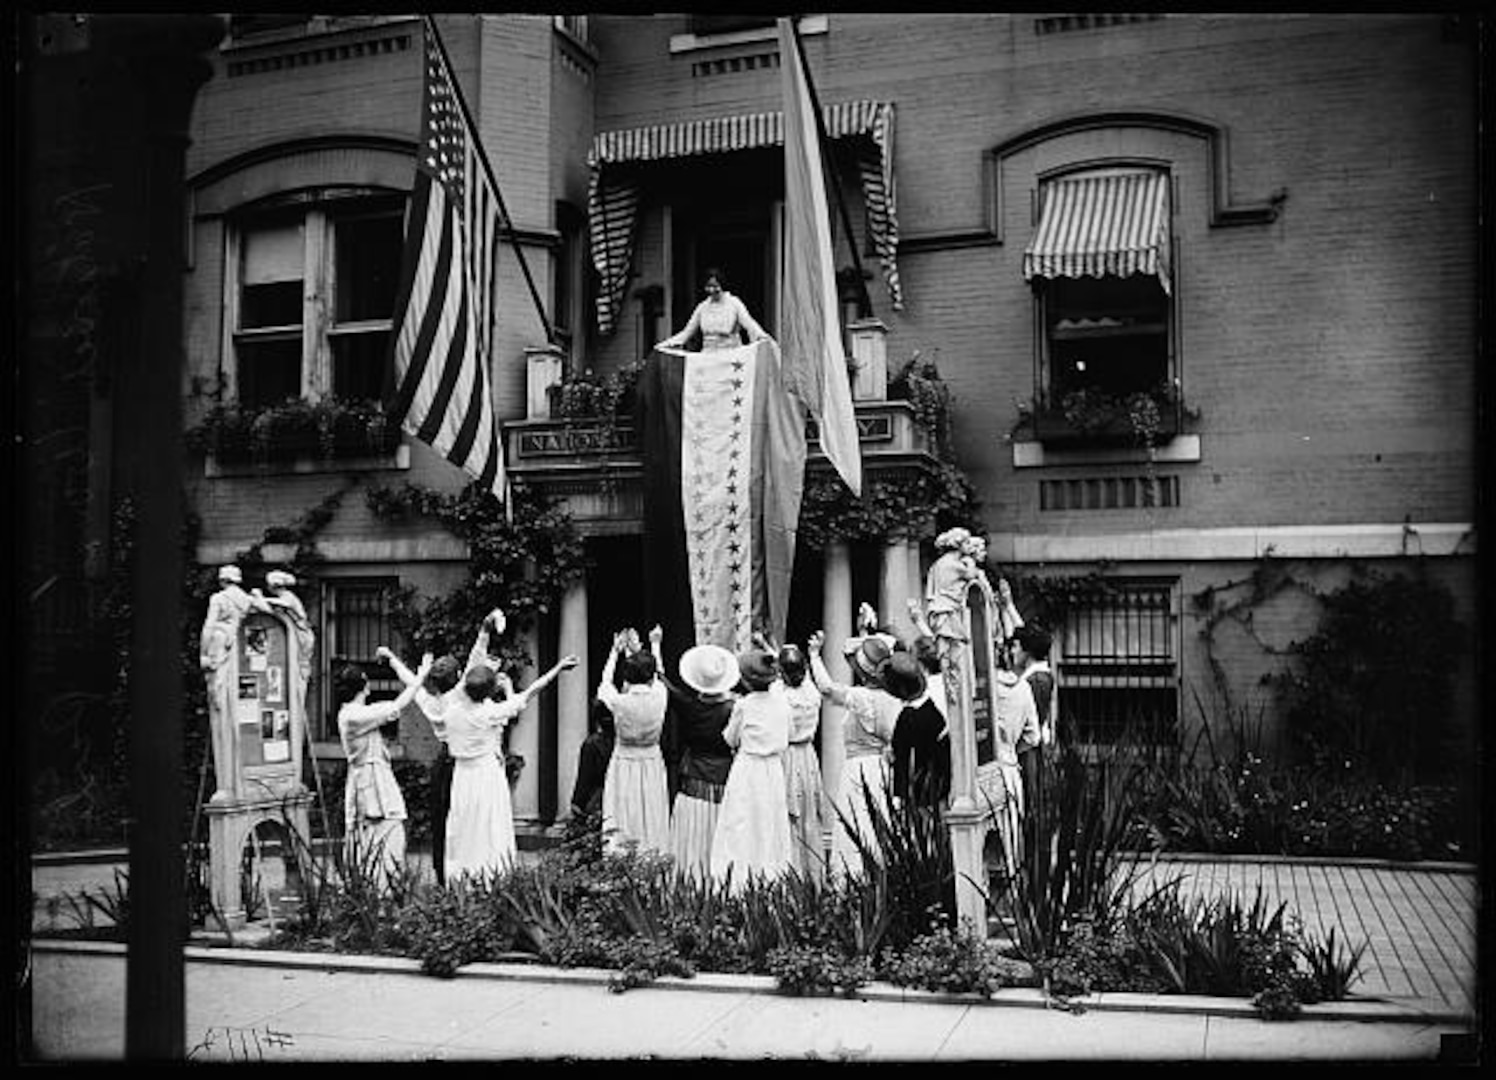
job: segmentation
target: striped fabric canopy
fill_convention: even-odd
[[[606,334],[614,329],[624,299],[641,194],[639,184],[618,176],[613,166],[783,145],[783,114],[773,111],[597,133],[587,160],[590,166],[589,209],[594,264],[600,279],[597,313],[599,330]],[[896,264],[898,230],[892,161],[893,105],[885,102],[856,101],[831,104],[822,108],[829,138],[867,137],[866,147],[856,156],[866,209],[868,232],[879,255],[887,288],[895,310],[902,310],[902,296]]]
[[[1059,277],[1157,275],[1165,292],[1170,292],[1170,218],[1168,174],[1157,171],[1090,173],[1059,179],[1044,185],[1042,191],[1043,207],[1039,225],[1025,252],[1023,270],[1025,279]]]

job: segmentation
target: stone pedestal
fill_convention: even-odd
[[[882,401],[887,399],[888,372],[887,367],[886,325],[878,319],[870,318],[849,323],[848,330],[856,371],[852,388],[854,401]]]
[[[312,795],[300,786],[282,796],[253,800],[227,798],[210,802],[205,808],[209,826],[211,862],[210,868],[211,900],[229,930],[238,930],[246,924],[246,909],[240,883],[240,867],[244,849],[255,829],[264,822],[272,822],[288,833],[294,832],[299,840],[286,835],[283,849],[287,857],[295,858],[297,852],[311,843],[309,811]]]
[[[552,345],[525,348],[527,375],[526,419],[550,419],[551,406],[548,391],[550,387],[559,384],[563,377],[565,357],[561,347]]]
[[[987,812],[976,805],[970,796],[953,800],[946,814],[953,859],[958,923],[969,922],[971,931],[984,940],[988,933],[986,900],[982,888],[986,883],[983,849],[987,827],[984,820]]]

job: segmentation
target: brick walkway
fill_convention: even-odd
[[[1220,895],[1230,890],[1250,904],[1259,886],[1271,911],[1282,901],[1302,920],[1305,930],[1323,940],[1333,927],[1337,943],[1352,947],[1364,940],[1370,942],[1361,962],[1362,978],[1351,986],[1355,996],[1385,998],[1475,1017],[1477,876],[1471,867],[1447,864],[1419,867],[1351,861],[1265,860],[1240,857],[1212,860],[1164,859],[1145,870],[1135,887],[1135,895],[1144,894],[1155,885],[1179,877],[1182,898]]]

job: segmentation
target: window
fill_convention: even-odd
[[[1035,290],[1038,325],[1037,385],[1041,422],[1063,417],[1070,433],[1096,437],[1127,435],[1128,400],[1141,393],[1153,399],[1162,415],[1164,435],[1177,431],[1177,386],[1174,352],[1170,175],[1158,169],[1106,168],[1062,175],[1045,183],[1039,191],[1039,221],[1024,257],[1024,272]]]
[[[1179,713],[1179,626],[1173,581],[1105,579],[1069,609],[1054,639],[1061,723],[1081,743],[1108,743],[1129,729],[1144,741],[1165,742],[1174,739]]]
[[[381,400],[389,378],[388,345],[403,244],[403,196],[331,198],[244,215],[236,222],[237,257],[230,260],[231,372],[239,405],[254,408],[275,405],[288,398],[334,396],[349,400]]]
[[[1135,278],[1061,278],[1046,283],[1042,296],[1050,400],[1058,403],[1078,391],[1094,392],[1114,398],[1123,398],[1138,391],[1148,392],[1167,384],[1170,378],[1168,340],[1169,298],[1155,279]]]
[[[322,628],[318,643],[321,660],[318,669],[321,685],[320,698],[320,731],[315,723],[313,730],[323,740],[335,742],[339,739],[336,718],[338,705],[333,689],[335,675],[345,664],[362,667],[370,681],[369,701],[388,700],[398,696],[401,686],[392,669],[374,655],[379,645],[388,645],[399,653],[390,615],[390,598],[398,583],[395,578],[326,580],[322,586]]]

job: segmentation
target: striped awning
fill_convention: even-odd
[[[1110,172],[1065,177],[1045,184],[1041,190],[1042,210],[1039,225],[1024,254],[1024,279],[1062,277],[1156,275],[1165,291],[1170,292],[1170,211],[1168,174],[1157,171]]]
[[[590,168],[589,207],[593,259],[600,281],[597,309],[599,331],[609,334],[615,327],[626,289],[641,196],[639,184],[620,175],[614,166],[778,146],[783,145],[783,117],[778,110],[597,133],[587,160]],[[834,139],[864,137],[856,157],[866,210],[868,233],[879,256],[887,288],[895,310],[903,310],[896,260],[898,239],[892,147],[894,110],[892,103],[865,101],[839,102],[822,108],[828,136]]]

